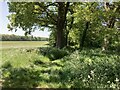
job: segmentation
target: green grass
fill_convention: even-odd
[[[38,51],[37,47],[46,47],[48,43],[49,42],[44,42],[22,41],[4,41],[3,43],[2,41],[2,46],[0,50],[1,53],[2,51],[0,62],[2,68],[0,69],[4,72],[3,73],[2,77],[0,77],[1,79],[5,80],[3,86],[8,87],[6,86],[13,87],[33,87],[37,82],[38,87],[57,87],[60,85],[57,83],[51,81],[54,81],[54,75],[55,75],[54,71],[58,71],[62,69],[61,68],[60,66],[64,63],[59,60],[55,61],[51,61],[48,57],[41,55]],[[33,81],[31,77],[35,78],[34,79]],[[19,77],[21,78],[17,78],[17,76]],[[10,79],[13,78],[14,76],[14,79]],[[22,75],[25,74],[27,75]],[[2,78],[3,77],[5,78]],[[24,84],[25,83],[27,84]]]
[[[19,67],[28,66],[32,61],[38,59],[36,58],[40,58],[42,57],[34,52],[26,52],[26,49],[3,49],[2,54],[2,63],[9,61],[14,67]]]
[[[46,41],[0,41],[0,42],[2,45],[1,44],[0,48],[25,48],[38,47],[47,46],[48,42]]]
[[[15,42],[18,43],[12,42],[4,42],[4,47],[0,49],[1,52],[2,50],[2,55],[0,61],[1,66],[0,71],[1,69],[3,73],[1,79],[5,80],[5,82],[3,82],[3,86],[6,87],[31,87],[52,88],[69,88],[73,87],[82,88],[91,88],[89,87],[98,88],[116,88],[120,89],[120,64],[120,57],[119,53],[111,52],[103,52],[99,49],[85,49],[82,51],[77,50],[69,55],[68,55],[63,58],[55,60],[51,60],[47,55],[43,56],[41,52],[40,54],[39,48],[37,48],[37,44],[34,43],[36,42],[23,42],[25,43],[19,42]],[[41,51],[48,54],[53,54],[54,56],[58,56],[62,54],[58,54],[58,50],[50,48],[42,48]],[[17,48],[9,48],[7,47],[7,43],[10,43],[11,47],[13,43]],[[39,42],[39,46],[46,46],[45,44],[48,42]],[[24,46],[24,48],[20,47],[20,44],[18,48],[17,46],[18,44],[19,43]],[[30,43],[31,47],[28,47]],[[52,51],[50,53],[49,49],[50,50]]]
[[[59,84],[52,81],[56,80],[54,78],[54,77],[56,73],[54,72],[61,70],[62,66],[61,68],[60,65],[63,64],[60,60],[54,61],[50,61],[49,58],[48,58],[44,56],[39,54],[34,50],[30,52],[25,51],[30,49],[13,48],[11,49],[3,49],[2,56],[2,61],[1,59],[2,65],[2,69],[4,73],[3,72],[3,77],[6,78],[5,81],[4,86],[6,87],[9,86],[10,88],[12,84],[12,87],[28,87],[33,87],[37,80],[37,83],[38,87],[59,87]],[[11,75],[13,78],[15,79],[11,79]],[[34,77],[34,80],[32,80],[32,77]],[[24,85],[23,83],[26,83],[25,86]],[[22,75],[25,74],[26,76]],[[16,78],[19,77],[21,78]]]
[[[48,43],[47,41],[1,41],[0,44],[1,44],[0,49],[0,63],[5,63],[3,62],[9,61],[17,67],[18,66],[22,66],[26,65],[30,63],[30,61],[34,60],[36,57],[40,57],[35,53],[37,52],[27,52],[27,48],[28,50],[30,49],[34,49],[38,47],[46,47]]]

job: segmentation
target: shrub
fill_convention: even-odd
[[[61,76],[65,83],[69,85],[70,85],[71,88],[115,88],[120,89],[120,68],[120,56],[116,55],[106,54],[103,53],[98,50],[84,50],[81,52],[77,51],[75,52],[70,56],[66,58],[65,57],[66,62],[63,68],[63,74]]]
[[[41,54],[48,57],[50,60],[54,60],[62,58],[67,55],[68,55],[68,52],[65,50],[63,50],[51,47],[45,47],[38,49],[40,50],[40,54]]]

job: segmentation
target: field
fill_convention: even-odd
[[[31,42],[26,41],[22,42],[13,41],[7,42],[3,41],[5,42],[2,42],[2,47],[0,50],[1,53],[2,51],[2,55],[0,61],[0,74],[1,72],[0,79],[1,83],[3,87],[17,87],[22,88],[20,87],[27,88],[35,87],[46,88],[92,88],[115,88],[119,89],[120,87],[120,81],[119,83],[120,77],[120,54],[115,52],[110,51],[106,52],[102,52],[99,48],[97,49],[85,49],[82,51],[77,50],[72,52],[65,49],[63,50],[58,49],[51,47],[47,46],[48,42]]]
[[[46,80],[41,82],[39,82],[41,81],[36,79],[40,79],[37,77],[43,78],[43,80],[48,78],[49,77],[51,76],[46,73],[45,73],[40,74],[41,73],[41,72],[45,72],[50,71],[50,69],[54,70],[56,69],[60,69],[60,67],[56,65],[54,65],[58,62],[59,64],[59,60],[57,61],[50,61],[50,59],[46,57],[42,56],[44,55],[39,54],[38,48],[41,47],[48,47],[48,42],[46,41],[43,42],[43,41],[12,41],[4,41],[0,43],[2,43],[2,45],[0,49],[1,54],[0,65],[1,65],[0,67],[2,67],[1,70],[5,68],[6,68],[6,71],[8,70],[9,73],[12,73],[12,69],[15,70],[13,69],[18,69],[18,72],[17,71],[12,74],[14,78],[13,82],[12,83],[13,85],[11,86],[15,87],[17,86],[17,87],[21,86],[24,87],[32,87],[34,83],[38,82],[37,83],[37,84],[42,86],[43,87],[54,87],[52,83],[48,84]],[[38,72],[38,69],[40,73],[39,73],[40,75],[41,76],[37,76],[33,81],[30,79],[32,78],[26,78],[30,76],[24,77],[24,76],[22,77],[21,73],[23,72],[24,75],[24,73],[23,71],[19,71],[21,69],[28,70],[28,74],[32,77],[33,76],[34,78],[33,74],[35,74],[34,70],[34,68],[35,68]],[[5,71],[0,77],[2,81],[3,76],[4,77],[6,77],[8,80],[5,81],[3,85],[6,86],[4,87],[10,86],[9,81],[12,81],[12,79],[10,79],[10,77],[5,76],[8,75],[8,73],[7,75]],[[18,79],[17,79],[16,75],[21,76],[19,77],[23,78],[22,81]],[[21,83],[20,85],[16,83],[20,82],[19,83],[21,82],[26,82],[25,86],[23,85],[25,84]],[[24,81],[25,80],[31,80],[30,82],[26,81],[28,82]],[[39,65],[39,63],[40,62],[43,64]],[[11,70],[10,72],[9,67]],[[10,67],[11,65],[13,67]],[[32,67],[33,67],[34,67],[33,69]],[[15,82],[15,86],[14,85]]]
[[[29,64],[29,59],[32,59],[37,56],[34,56],[37,54],[33,53],[26,53],[26,49],[34,49],[38,47],[47,47],[48,42],[46,41],[4,41],[0,43],[3,45],[1,45],[0,50],[1,54],[1,58],[0,62],[3,63],[7,61],[10,61],[13,65],[14,63],[14,66],[18,67],[18,65],[22,65],[23,66]]]
[[[1,44],[0,48],[4,49],[5,48],[23,48],[23,47],[28,48],[31,47],[29,48],[34,47],[32,48],[36,47],[47,46],[45,45],[49,43],[46,41],[3,41],[1,42],[0,43]]]

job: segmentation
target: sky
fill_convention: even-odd
[[[18,29],[17,32],[12,31],[8,31],[7,26],[7,25],[9,22],[8,18],[7,17],[9,14],[8,6],[6,2],[0,2],[0,34],[12,34],[19,35],[23,36],[24,35],[24,31],[22,29]],[[49,37],[50,33],[49,31],[48,33],[48,30],[41,31],[37,30],[31,34],[34,36],[43,37]]]

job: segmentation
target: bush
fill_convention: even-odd
[[[40,53],[41,54],[48,57],[50,60],[54,60],[62,58],[67,55],[68,55],[68,52],[65,50],[63,50],[51,47],[43,47],[39,49]]]
[[[105,54],[99,51],[99,49],[97,50],[84,50],[81,52],[77,51],[72,54],[71,56],[66,58],[66,62],[63,68],[63,74],[61,75],[62,79],[67,84],[72,88],[115,88],[120,89],[120,68],[120,56],[116,55]]]

